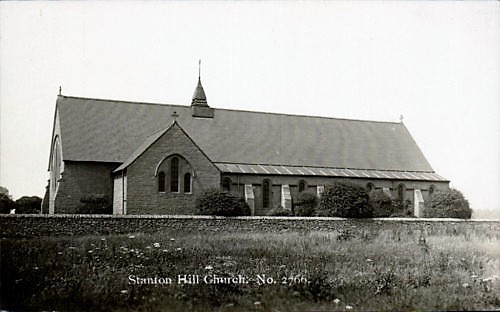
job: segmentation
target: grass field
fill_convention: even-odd
[[[236,231],[232,233],[198,232],[186,231],[120,235],[1,240],[1,308],[9,310],[81,310],[242,311],[324,311],[393,310],[402,311],[425,310],[491,310],[500,308],[500,233],[487,233],[476,231],[455,234],[445,231],[429,234],[419,231],[385,230],[376,235],[369,235],[361,230],[354,232],[334,231],[265,233]],[[188,284],[182,282],[193,276],[199,276],[200,284]],[[151,284],[155,277],[164,284]],[[150,278],[149,284],[139,284],[147,281],[136,278]],[[219,279],[228,283],[212,284]],[[178,284],[178,276],[187,277]],[[230,276],[241,278],[227,281]]]

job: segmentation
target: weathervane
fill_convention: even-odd
[[[400,121],[402,124],[404,117],[401,113],[400,117]]]
[[[201,76],[201,59],[199,59],[199,80]]]
[[[63,87],[59,86],[59,95],[62,95],[62,88]]]

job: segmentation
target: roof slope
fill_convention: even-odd
[[[176,119],[179,124],[213,162],[224,163],[257,164],[366,169],[433,172],[433,170],[405,127],[402,123],[378,122],[241,111],[233,110],[215,109],[215,118],[192,118],[190,106],[152,104],[58,96],[57,108],[60,114],[61,132],[64,160],[87,161],[124,162],[155,132],[163,130],[172,124],[174,111],[179,115]]]

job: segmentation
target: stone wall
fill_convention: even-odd
[[[149,233],[161,231],[165,229],[178,229],[184,232],[218,232],[222,231],[233,232],[237,231],[250,232],[318,231],[342,231],[349,230],[359,234],[373,235],[385,230],[402,230],[408,232],[417,232],[422,231],[428,234],[443,233],[456,235],[478,230],[493,235],[500,235],[500,220],[469,220],[447,219],[404,219],[400,218],[355,220],[351,219],[316,217],[311,218],[297,217],[236,217],[232,218],[201,216],[161,216],[147,215],[137,216],[123,215],[119,216],[105,215],[81,215],[69,214],[67,215],[0,215],[1,237],[12,238],[25,238],[45,236],[90,235],[101,235],[143,232]]]

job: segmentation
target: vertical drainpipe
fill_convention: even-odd
[[[125,197],[124,199],[125,194],[124,190],[125,186],[124,181],[124,170],[122,170],[122,214],[126,214],[125,207]]]

